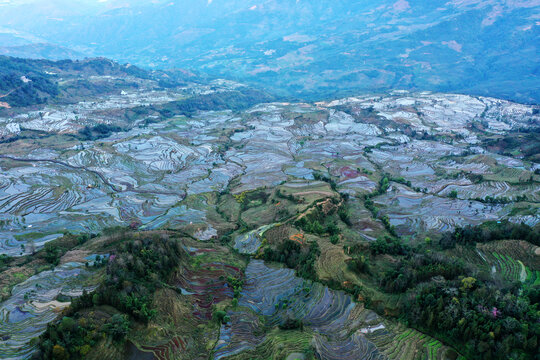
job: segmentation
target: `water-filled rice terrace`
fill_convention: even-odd
[[[27,260],[66,233],[103,235],[91,245],[94,252],[114,253],[115,247],[102,248],[109,238],[104,234],[115,225],[146,233],[163,228],[181,237],[186,257],[151,299],[159,314],[147,323],[137,323],[127,337],[127,349],[119,349],[110,338],[98,344],[111,360],[119,357],[169,359],[308,359],[458,359],[461,355],[443,342],[397,321],[396,304],[408,300],[402,295],[382,293],[379,278],[399,262],[392,256],[369,257],[369,248],[377,239],[392,234],[413,247],[420,241],[428,246],[444,232],[490,220],[502,220],[534,226],[540,223],[540,165],[515,151],[485,146],[485,141],[525,127],[538,131],[540,118],[534,107],[462,95],[393,93],[382,97],[364,96],[314,104],[273,103],[256,105],[244,111],[217,110],[175,114],[165,111],[127,118],[121,111],[132,94],[95,103],[101,115],[97,121],[124,127],[98,139],[80,137],[69,125],[95,124],[96,118],[90,103],[79,104],[80,118],[66,114],[77,111],[77,104],[48,110],[44,117],[31,113],[31,127],[45,132],[47,136],[0,143],[0,253]],[[0,306],[0,357],[29,358],[35,349],[35,339],[67,304],[57,301],[94,287],[93,271],[79,262],[69,262],[45,271],[37,267],[33,276],[14,285],[10,296]],[[525,288],[540,284],[538,250],[515,239],[447,251],[503,282],[521,282]],[[319,249],[307,276],[297,265],[313,243]],[[295,244],[274,259],[292,268],[285,268],[264,259],[268,250],[274,250],[288,241]],[[24,118],[0,119],[0,130],[13,129],[16,122],[24,130]],[[158,93],[146,105],[167,103],[177,95]],[[352,266],[367,256],[365,273]],[[286,260],[297,248],[296,262]]]
[[[53,270],[44,271],[27,279],[13,288],[11,297],[0,305],[0,334],[2,340],[0,344],[0,358],[20,359],[29,357],[36,344],[31,342],[44,331],[48,323],[55,319],[60,311],[69,305],[69,298],[80,296],[84,290],[91,291],[97,286],[97,280],[93,276],[93,272],[85,268],[83,263],[70,262],[57,267]],[[60,295],[68,300],[60,301],[56,300]]]
[[[64,232],[97,232],[104,227],[136,223],[147,229],[192,227],[202,240],[216,237],[215,224],[206,216],[207,208],[185,207],[186,196],[232,190],[237,194],[243,191],[276,186],[285,181],[313,180],[314,171],[322,171],[336,177],[339,190],[356,197],[376,190],[378,177],[382,171],[410,183],[393,184],[389,192],[375,199],[377,204],[402,233],[448,230],[460,225],[504,217],[532,225],[538,223],[538,187],[534,172],[538,165],[525,160],[490,152],[481,146],[481,136],[495,136],[501,132],[497,126],[476,133],[470,125],[487,114],[470,109],[490,108],[492,100],[440,94],[404,94],[379,98],[361,97],[314,105],[306,104],[260,104],[240,114],[229,111],[200,112],[188,117],[180,116],[149,122],[138,118],[125,132],[117,132],[98,140],[75,141],[71,138],[53,141],[69,130],[46,129],[53,137],[27,144],[23,141],[0,145],[0,228],[2,253],[18,255],[27,235],[35,227],[48,236]],[[498,106],[508,117],[507,126],[518,128],[538,117],[529,107],[506,103]],[[238,242],[246,242],[244,252],[254,252],[257,236],[248,236]],[[95,121],[85,102],[85,113],[77,115],[78,122]],[[125,119],[116,112],[107,117],[107,122],[124,124]],[[111,104],[120,101],[115,99],[94,105],[102,112]],[[40,246],[51,237],[33,240]],[[197,218],[186,214],[190,212],[203,211]],[[486,197],[505,200],[497,202],[483,201]],[[313,183],[304,191],[318,191]],[[77,111],[71,105],[62,111]],[[463,128],[453,126],[458,119]],[[418,108],[411,111],[411,101]],[[452,106],[452,116],[445,109]],[[159,95],[155,101],[165,102]],[[455,190],[457,197],[449,196]]]
[[[229,312],[231,323],[222,326],[219,339],[215,351],[215,359],[228,358],[249,358],[249,354],[272,354],[271,358],[280,358],[277,353],[285,357],[290,353],[301,352],[306,345],[312,344],[319,359],[393,359],[416,358],[421,355],[433,359],[444,359],[443,353],[453,351],[432,338],[417,331],[392,324],[356,302],[344,292],[331,290],[323,285],[296,277],[293,270],[275,267],[258,260],[251,260],[246,269],[246,277],[238,308]],[[285,343],[285,350],[272,330],[277,325],[285,326],[292,319],[301,320],[304,327],[303,332],[293,332]]]

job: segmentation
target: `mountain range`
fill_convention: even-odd
[[[127,0],[91,1],[69,1],[53,0],[45,3],[28,0],[22,2],[4,1],[0,4],[1,44],[0,54],[53,58],[66,57],[102,56],[152,69],[185,68],[261,86],[276,94],[292,98],[315,99],[336,97],[360,92],[378,92],[390,89],[429,90],[493,96],[535,104],[540,99],[539,50],[540,0],[481,0],[419,1],[393,0],[359,1],[285,0],[248,1],[236,0],[139,1]]]

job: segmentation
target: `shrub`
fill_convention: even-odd
[[[120,340],[124,340],[129,332],[130,328],[130,322],[127,315],[116,314],[111,317],[110,322],[105,325],[105,329],[106,333],[110,334],[113,339],[118,341]]]
[[[370,249],[374,255],[382,254],[401,255],[405,255],[409,253],[411,249],[408,245],[402,243],[399,239],[393,237],[386,236],[378,238],[375,242],[370,243]]]

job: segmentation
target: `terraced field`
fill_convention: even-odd
[[[439,342],[415,330],[396,325],[384,320],[372,311],[364,309],[362,305],[355,303],[349,295],[339,291],[334,291],[318,283],[309,282],[296,277],[293,270],[273,267],[259,260],[252,260],[246,269],[246,280],[239,303],[239,308],[228,313],[231,319],[231,324],[222,326],[215,354],[215,359],[227,358],[249,358],[249,354],[261,351],[271,355],[273,350],[280,349],[285,356],[289,353],[302,353],[309,344],[313,346],[317,357],[322,359],[415,359],[421,356],[427,356],[431,359],[446,359],[447,353],[454,351]],[[279,346],[281,338],[271,330],[276,325],[283,325],[292,319],[300,319],[304,328],[302,332],[293,332],[286,341],[285,352]],[[246,352],[245,356],[239,356],[240,352]]]
[[[539,283],[538,276],[538,270],[540,266],[540,255],[536,253],[537,247],[526,242],[514,240],[505,240],[484,244],[480,244],[474,249],[462,248],[456,251],[456,255],[462,258],[468,263],[479,265],[483,269],[494,276],[500,277],[505,280],[511,282],[521,282],[528,286]]]
[[[249,254],[253,254],[257,251],[260,246],[262,242],[262,236],[264,232],[276,224],[269,224],[271,225],[266,225],[259,228],[255,230],[250,231],[247,233],[240,235],[235,239],[234,248],[238,250],[241,253]]]
[[[515,199],[526,194],[523,207],[530,206],[527,215],[512,214],[509,218],[533,225],[538,222],[538,185],[528,179],[537,165],[480,150],[476,140],[483,135],[460,129],[466,138],[449,143],[442,141],[418,139],[399,133],[403,122],[417,131],[428,131],[441,136],[455,131],[447,114],[439,110],[452,102],[454,108],[452,120],[469,124],[477,116],[463,109],[461,103],[453,103],[453,95],[425,94],[405,94],[375,100],[371,98],[350,98],[315,106],[307,104],[260,104],[240,115],[229,111],[199,112],[190,117],[175,117],[143,124],[141,120],[127,131],[117,132],[98,140],[56,142],[44,140],[22,146],[24,142],[0,146],[0,155],[9,157],[0,159],[0,231],[3,236],[0,248],[3,253],[19,255],[21,242],[16,240],[37,226],[45,233],[96,231],[111,225],[138,223],[149,229],[162,227],[181,228],[190,223],[194,229],[216,227],[202,214],[197,217],[186,216],[182,203],[186,196],[231,190],[236,194],[249,190],[274,187],[287,180],[280,190],[303,200],[307,204],[332,192],[326,185],[312,181],[315,170],[337,177],[338,190],[354,197],[375,191],[380,171],[411,182],[411,189],[395,183],[390,192],[375,199],[393,223],[403,233],[448,230],[455,226],[509,216],[512,204],[484,204],[472,199],[487,197]],[[67,113],[84,109],[80,115],[64,117],[86,125],[93,119],[93,110],[101,114],[129,106],[131,93],[101,102],[70,105],[53,111]],[[379,113],[379,122],[387,122],[385,129],[375,123],[365,123],[356,113],[372,107]],[[54,137],[79,128],[40,127]],[[530,118],[529,109],[520,107],[522,118],[513,113],[514,127]],[[423,114],[420,120],[406,106],[413,97]],[[178,95],[154,94],[153,103],[162,104]],[[125,120],[112,111],[106,121],[122,125]],[[475,184],[466,178],[467,174],[482,174],[485,180]],[[211,238],[218,234],[203,231],[199,238]],[[489,101],[458,97],[464,103]],[[39,247],[50,238],[34,239]],[[448,198],[453,190],[457,191],[457,199]],[[6,123],[22,122],[16,118]],[[46,114],[43,121],[50,121]],[[456,172],[463,172],[455,179]]]
[[[231,276],[237,278],[241,278],[241,270],[233,266],[219,263],[204,263],[197,269],[183,269],[178,276],[177,283],[183,294],[190,297],[193,303],[193,310],[192,315],[196,318],[202,320],[209,320],[212,316],[212,306],[225,300],[233,298],[233,291],[227,284],[227,277]]]
[[[48,323],[55,319],[63,308],[69,306],[70,302],[60,302],[56,300],[59,295],[69,298],[80,296],[84,290],[90,291],[96,286],[92,284],[97,282],[92,271],[86,270],[83,263],[67,263],[49,271],[44,271],[27,279],[13,288],[11,298],[0,305],[0,335],[3,339],[0,343],[0,358],[24,359],[29,357],[35,347],[33,340],[44,331]]]
[[[243,111],[213,110],[177,111],[179,94],[174,89],[150,95],[143,91],[49,109],[41,116],[35,113],[0,120],[0,133],[20,129],[9,142],[0,142],[0,254],[28,258],[62,234],[106,234],[114,225],[144,232],[164,228],[182,238],[187,256],[171,278],[163,280],[164,286],[152,301],[164,316],[141,325],[127,337],[132,358],[151,356],[161,359],[213,357],[217,359],[286,358],[357,359],[456,359],[460,354],[433,338],[395,322],[397,304],[408,299],[404,289],[400,295],[383,292],[382,275],[400,265],[407,249],[417,246],[434,251],[442,232],[491,220],[504,220],[533,226],[540,223],[538,163],[486,146],[487,139],[506,135],[528,126],[533,132],[540,127],[540,116],[534,107],[503,102],[488,111],[494,100],[449,94],[395,93],[379,97],[363,96],[313,104],[275,103],[254,105]],[[90,283],[91,273],[77,264],[65,265],[51,272],[42,272],[14,288],[11,298],[3,303],[0,335],[9,334],[9,339],[0,342],[0,355],[27,358],[31,352],[30,339],[38,335],[57,314],[47,306],[35,305],[53,301],[58,293],[79,294]],[[508,241],[446,251],[507,282],[520,282],[530,287],[540,282],[537,250],[518,242]],[[373,250],[372,243],[387,236],[399,237],[405,250],[382,255]],[[180,95],[221,93],[227,89],[192,85]],[[90,130],[79,130],[99,124],[109,124],[114,130],[97,136]],[[269,258],[291,266],[289,270],[261,260]],[[41,292],[30,288],[40,281],[46,282]],[[125,350],[115,348],[111,358]],[[296,275],[321,281],[310,282]],[[113,246],[102,251],[112,253]]]

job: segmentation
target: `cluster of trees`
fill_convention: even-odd
[[[530,285],[523,287],[520,283],[502,285],[483,276],[475,278],[477,273],[460,259],[442,253],[430,251],[421,245],[414,248],[402,243],[399,238],[387,236],[370,243],[371,255],[390,254],[399,260],[390,269],[380,274],[380,287],[384,292],[405,294],[400,305],[400,312],[403,319],[407,324],[430,334],[459,349],[461,353],[472,359],[536,359],[540,334],[540,286]],[[459,228],[445,235],[454,243],[472,244],[478,241],[482,242],[503,239],[524,239],[534,243],[540,240],[538,230],[523,224],[515,224],[505,221],[495,222],[486,223],[476,227],[470,226]],[[348,261],[348,268],[359,274],[370,274],[378,268],[370,267],[370,255],[354,248],[352,259]],[[426,243],[432,242],[428,237]]]
[[[113,133],[123,131],[121,127],[113,125],[105,124],[98,124],[94,126],[86,126],[78,132],[78,137],[82,140],[95,140],[107,137]]]
[[[266,248],[262,256],[264,260],[280,262],[284,264],[288,267],[297,271],[298,276],[309,279],[316,280],[316,273],[314,266],[316,260],[320,254],[320,250],[318,245],[316,242],[312,242],[307,246],[302,246],[294,241],[287,239],[279,244],[276,249]]]
[[[375,241],[370,243],[370,248],[371,252],[375,255],[381,254],[400,255],[408,255],[411,251],[411,247],[405,244],[398,238],[390,236],[382,236]]]
[[[10,265],[13,260],[13,258],[5,254],[0,254],[0,272],[6,270]]]
[[[539,142],[540,129],[533,127],[526,129],[520,129],[520,131],[507,133],[506,135],[500,137],[484,139],[483,144],[491,151],[507,155],[513,156],[512,152],[519,150],[524,156],[528,160],[536,158],[540,152],[540,140]]]
[[[444,254],[426,250],[423,246],[413,248],[401,242],[398,238],[387,236],[369,244],[372,255],[390,254],[398,258],[398,262],[382,274],[380,284],[382,290],[389,293],[405,293],[406,300],[402,302],[400,312],[409,325],[422,330],[439,338],[449,344],[459,348],[470,359],[534,359],[537,354],[540,331],[540,314],[538,306],[540,299],[540,286],[529,285],[524,288],[519,283],[502,285],[491,281],[489,277],[474,278],[476,272],[461,260]],[[460,244],[470,244],[505,239],[523,239],[538,245],[540,238],[539,229],[506,221],[491,221],[478,226],[467,226],[445,234],[441,239],[441,244],[445,249]],[[348,262],[348,268],[357,273],[370,274],[369,258],[366,254],[360,253]]]
[[[39,256],[43,258],[46,262],[54,266],[58,265],[61,257],[68,251],[74,247],[82,244],[91,238],[97,236],[93,234],[91,235],[78,235],[78,236],[67,233],[62,237],[46,243],[41,251],[40,250]]]
[[[368,257],[364,254],[358,254],[348,261],[347,264],[348,269],[358,274],[369,274],[370,272],[370,268],[369,261]]]
[[[33,359],[56,360],[79,359],[83,359],[98,342],[109,336],[113,341],[120,343],[124,341],[131,328],[131,322],[126,315],[117,313],[111,316],[103,312],[99,311],[99,316],[92,312],[83,317],[79,314],[74,314],[77,316],[65,316],[58,322],[50,324],[45,333],[41,336],[41,340],[39,344],[39,350],[33,355]]]
[[[405,293],[404,300],[400,306],[401,316],[409,325],[433,335],[453,346],[460,348],[460,352],[472,359],[536,359],[540,334],[540,286],[528,285],[524,289],[520,283],[502,285],[483,276],[475,279],[476,272],[461,260],[444,254],[426,250],[423,246],[413,248],[401,243],[398,238],[386,237],[370,243],[371,254],[390,254],[398,258],[398,262],[382,274],[380,282],[381,289],[388,293]],[[505,221],[498,222],[494,221],[477,226],[466,226],[445,235],[452,243],[473,244],[479,241],[488,241],[504,239],[524,239],[536,244],[540,239],[538,230],[523,224],[515,224]],[[360,253],[348,262],[348,268],[357,273],[369,274],[371,270],[368,255]]]
[[[244,283],[244,280],[235,278],[236,277],[229,276],[227,279],[228,286],[232,288],[233,290],[233,297],[232,304],[235,308],[238,304],[238,298],[239,298],[242,291],[242,287]]]
[[[392,177],[391,176],[390,181],[392,181],[405,185],[409,187],[412,187],[412,185],[411,181],[407,180],[403,177],[399,177],[395,178],[396,177]]]
[[[7,95],[1,99],[8,103],[12,107],[19,107],[45,103],[50,98],[56,97],[59,93],[59,88],[52,76],[46,74],[41,68],[38,61],[13,58],[0,56],[0,95]],[[30,81],[26,82],[22,80],[21,76],[25,76]]]
[[[292,193],[284,194],[278,187],[276,194],[277,197],[288,200],[292,202],[297,202],[297,200]]]
[[[428,283],[420,287],[408,297],[403,313],[410,325],[436,335],[444,341],[457,347],[470,359],[538,359],[538,342],[540,335],[540,314],[537,303],[531,302],[529,298],[493,286],[470,277],[466,278]]]
[[[97,342],[108,336],[117,341],[123,341],[130,329],[131,318],[146,323],[155,316],[156,310],[152,308],[152,298],[156,289],[165,286],[171,275],[178,267],[184,254],[177,240],[164,236],[152,236],[133,239],[125,233],[119,235],[119,246],[117,253],[99,261],[100,265],[106,263],[107,268],[104,282],[92,293],[83,292],[82,296],[74,299],[61,322],[49,324],[47,331],[42,335],[40,358],[53,359],[83,358]],[[105,319],[98,317],[94,318],[84,315],[97,309],[101,305],[109,305],[121,312]]]
[[[301,319],[291,318],[293,317],[287,317],[283,322],[279,324],[279,328],[282,330],[298,330],[303,331],[304,327],[304,325]]]
[[[390,185],[389,184],[390,179],[389,178],[388,176],[384,176],[380,179],[379,184],[377,191],[377,195],[383,194],[386,193]]]
[[[479,202],[490,204],[506,204],[511,202],[510,198],[504,196],[500,197],[497,197],[487,196],[483,198],[478,197],[473,200],[475,200]],[[526,199],[526,195],[524,198],[517,196],[520,198],[515,200],[520,201],[521,201]]]
[[[10,94],[1,99],[6,102],[12,107],[20,107],[46,103],[48,99],[57,96],[59,92],[58,86],[47,77],[28,75],[29,82],[25,82],[21,80],[21,75],[10,73],[0,75],[0,88],[1,94]]]
[[[394,144],[392,144],[387,142],[384,142],[371,146],[372,145],[364,147],[364,153],[372,153],[373,149],[379,149],[383,147],[381,146],[390,145],[390,146]]]
[[[220,110],[227,110],[240,111],[259,103],[272,101],[273,97],[264,92],[250,88],[245,87],[234,90],[214,93],[202,95],[198,95],[185,99],[157,106],[152,106],[148,108],[157,110],[163,117],[168,118],[176,115],[193,116],[197,111]]]
[[[336,191],[337,187],[337,183],[331,178],[319,172],[314,172],[313,175],[315,180],[323,181],[328,183],[330,186],[332,190]]]
[[[336,235],[340,233],[340,229],[335,223],[331,222],[325,225],[321,224],[318,219],[311,221],[305,216],[297,220],[294,224],[306,232],[315,234],[319,235],[328,234],[331,236]]]
[[[185,78],[189,77],[193,80],[191,76],[186,76],[177,71],[159,71],[149,72],[135,66],[124,66],[106,59],[70,60],[53,61],[15,58],[0,55],[0,95],[10,94],[1,100],[8,102],[12,107],[27,106],[46,103],[51,99],[60,99],[65,100],[73,95],[98,94],[117,92],[119,87],[124,88],[138,88],[138,82],[125,80],[121,82],[98,82],[85,80],[84,76],[99,75],[113,75],[121,77],[133,76],[142,79],[152,79],[158,81],[159,86],[168,87],[182,86],[185,82]],[[185,102],[180,101],[180,106],[191,110],[196,109],[198,105],[210,109],[213,105],[225,108],[231,108],[235,109],[245,107],[249,104],[264,102],[271,100],[269,96],[259,91],[248,89],[242,89],[226,95],[220,95],[206,99],[205,95],[195,96],[196,100]],[[59,78],[72,77],[78,76],[76,80],[60,86],[58,84]],[[21,79],[22,75],[31,81],[26,82]]]
[[[342,222],[344,222],[346,225],[351,226],[352,224],[352,220],[351,222],[349,211],[348,212],[346,205],[345,207],[344,205],[340,207],[338,211],[338,215]]]
[[[489,221],[477,226],[470,225],[456,228],[453,232],[445,232],[439,241],[442,248],[446,249],[455,247],[456,244],[469,245],[473,245],[478,242],[487,242],[497,240],[516,239],[525,240],[535,245],[540,246],[540,229],[538,226],[534,228],[523,223],[519,224],[512,223],[507,220]]]
[[[215,321],[216,321],[220,324],[225,324],[231,321],[230,316],[228,316],[226,311],[222,310],[214,310],[212,316]]]
[[[374,217],[376,218],[378,214],[378,210],[375,206],[373,201],[371,198],[370,194],[366,194],[365,197],[364,205],[367,210],[370,211],[373,216]]]
[[[380,218],[380,219],[383,225],[390,235],[397,238],[398,236],[397,232],[396,231],[395,226],[391,224],[388,216],[386,215],[385,215]]]
[[[412,186],[410,182],[401,177],[399,178],[392,178],[385,174],[379,181],[377,190],[371,193],[364,195],[364,205],[367,210],[370,211],[373,217],[377,218],[379,213],[373,202],[372,198],[379,195],[385,194],[390,186],[389,181],[395,181],[404,184],[408,186]],[[387,216],[380,217],[380,219],[383,225],[388,232],[394,237],[398,237],[394,226],[390,224],[390,222]]]
[[[391,293],[399,293],[404,292],[408,289],[414,287],[418,284],[431,280],[432,278],[441,276],[447,279],[454,279],[466,273],[465,265],[462,261],[439,254],[429,253],[415,253],[411,256],[403,259],[392,269],[384,274],[381,283],[384,290]]]
[[[156,289],[164,286],[172,272],[178,267],[184,253],[176,239],[158,235],[145,238],[125,241],[121,244],[117,254],[111,256],[107,269],[107,276],[104,284],[97,289],[94,295],[93,302],[99,304],[105,304],[110,305],[132,316],[139,321],[147,322],[156,314],[152,307],[152,296]]]

